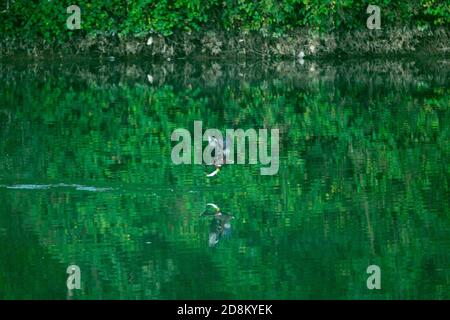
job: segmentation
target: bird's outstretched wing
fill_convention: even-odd
[[[208,144],[213,147],[218,147],[222,149],[223,149],[223,146],[224,142],[222,137],[219,137],[219,138],[215,136],[208,136]]]
[[[218,213],[220,210],[220,209],[216,204],[212,203],[207,203],[206,206],[210,206],[213,207]]]
[[[216,170],[209,174],[207,174],[207,177],[211,177],[217,175],[217,174],[220,170],[220,168],[216,168]]]

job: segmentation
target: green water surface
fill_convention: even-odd
[[[450,61],[445,59],[415,60],[384,60],[333,62],[266,62],[180,61],[155,64],[143,61],[80,61],[70,59],[50,62],[4,62],[0,64],[0,299],[414,299],[450,299],[450,213],[449,209],[450,145]],[[192,131],[195,120],[202,120],[204,128],[280,129],[280,167],[277,175],[260,176],[261,165],[226,165],[216,177],[205,177],[212,169],[205,165],[174,165],[171,160],[171,132],[178,127]],[[216,245],[209,245],[210,234],[218,228],[215,218],[199,216],[212,201],[234,217]],[[74,264],[81,268],[81,290],[67,291],[67,266]],[[368,265],[378,265],[381,270],[381,290],[369,290],[366,285]]]

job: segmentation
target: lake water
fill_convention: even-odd
[[[179,61],[154,64],[150,62],[109,60],[103,61],[71,59],[51,62],[2,62],[0,66],[0,299],[291,299],[450,299],[450,215],[449,206],[450,156],[450,60],[357,60],[338,62]],[[203,120],[203,128],[280,129],[280,166],[277,175],[260,175],[261,165],[225,165],[216,177],[205,177],[213,168],[205,165],[174,165],[171,160],[171,132],[179,127],[192,131],[195,120]],[[68,291],[66,269],[73,264],[81,269],[81,289]],[[366,283],[369,265],[379,265],[381,272],[381,290],[369,290]],[[201,216],[210,202],[235,218],[223,224],[218,218]],[[210,243],[210,236],[215,232],[218,243]]]

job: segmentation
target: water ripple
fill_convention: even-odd
[[[100,192],[111,191],[115,188],[106,187],[102,187],[88,186],[76,184],[68,184],[60,183],[58,184],[24,184],[4,185],[0,185],[0,187],[9,189],[28,190],[43,190],[53,188],[75,188],[75,190],[95,192]]]

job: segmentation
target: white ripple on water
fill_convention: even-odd
[[[25,184],[17,184],[19,185],[5,186],[8,189],[28,189],[32,190],[37,189],[47,189],[51,187],[51,185],[43,185]]]
[[[4,185],[0,185],[0,187],[3,187],[8,189],[29,190],[43,190],[53,188],[74,188],[77,190],[81,191],[98,192],[102,192],[114,190],[113,188],[105,187],[86,186],[77,184],[70,184],[60,183],[58,184],[26,184]]]

